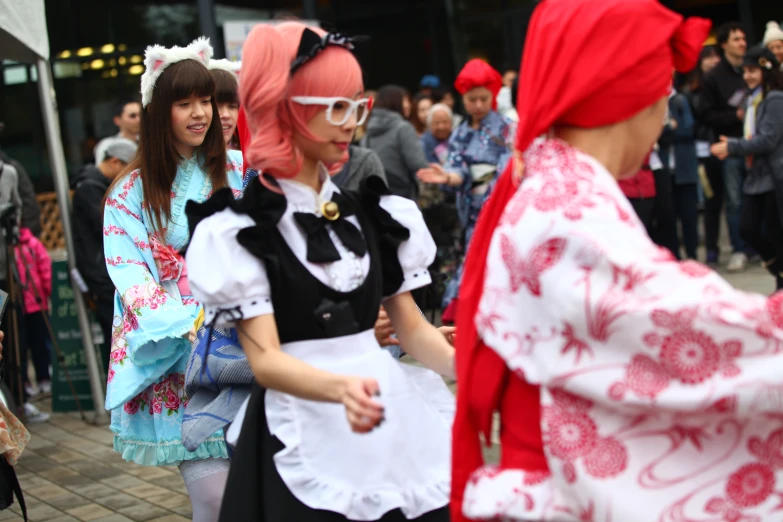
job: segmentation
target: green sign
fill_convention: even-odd
[[[78,411],[76,401],[63,369],[64,364],[83,410],[88,411],[93,410],[93,406],[86,359],[76,308],[75,299],[67,262],[59,259],[53,262],[53,288],[51,300],[51,321],[53,331],[65,361],[62,364],[58,362],[56,350],[52,348],[53,377],[52,382],[52,410],[56,412]],[[93,325],[94,331],[97,325]]]

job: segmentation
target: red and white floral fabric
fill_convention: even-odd
[[[552,139],[533,144],[525,155],[525,177],[494,234],[487,264],[488,270],[476,323],[481,340],[501,357],[516,377],[540,389],[541,411],[519,411],[501,418],[502,424],[539,422],[549,473],[486,466],[473,474],[465,492],[463,514],[472,519],[604,522],[757,522],[783,519],[783,293],[770,298],[738,291],[707,267],[694,262],[679,262],[652,243],[612,176],[597,161],[562,142]]]

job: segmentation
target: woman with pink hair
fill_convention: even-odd
[[[228,433],[228,441],[238,440],[221,513],[221,521],[434,521],[448,521],[450,429],[454,400],[439,375],[453,376],[454,349],[419,313],[409,292],[431,283],[428,268],[435,256],[435,245],[414,201],[389,195],[387,186],[376,176],[365,180],[357,192],[339,189],[328,176],[344,162],[354,130],[365,121],[372,102],[363,96],[362,71],[352,52],[354,40],[343,35],[311,29],[296,21],[275,25],[258,25],[250,34],[244,47],[240,97],[252,136],[246,151],[248,162],[264,174],[251,182],[239,202],[224,190],[203,204],[191,203],[188,208],[192,237],[187,256],[191,287],[204,307],[208,326],[235,325],[257,382],[243,409],[246,413]],[[382,301],[405,349],[428,369],[401,364],[380,348],[372,330]]]

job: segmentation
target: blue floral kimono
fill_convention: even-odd
[[[144,465],[175,465],[182,461],[228,456],[222,433],[217,433],[193,452],[186,452],[181,440],[182,418],[187,400],[184,391],[184,373],[192,344],[184,337],[193,327],[200,310],[200,304],[190,295],[181,295],[186,288],[186,266],[178,253],[189,241],[188,225],[184,210],[187,200],[204,201],[212,194],[211,181],[203,170],[201,161],[195,156],[179,165],[172,189],[171,217],[160,232],[154,234],[142,195],[142,178],[139,171],[134,171],[108,195],[104,215],[104,249],[109,272],[116,289],[111,356],[105,409],[111,410],[111,428],[115,435],[114,448],[125,459]],[[229,150],[227,168],[228,182],[238,198],[242,189],[241,152]]]
[[[511,144],[515,131],[515,124],[509,119],[492,110],[482,121],[478,129],[473,129],[468,118],[453,132],[449,140],[449,151],[444,170],[457,173],[464,179],[462,185],[456,187],[457,194],[456,201],[458,215],[464,231],[463,251],[467,250],[481,208],[489,196],[496,178],[504,169],[511,156]],[[483,190],[477,190],[472,168],[477,165],[484,165],[494,167],[494,173]],[[461,278],[462,261],[459,267],[447,286],[443,301],[444,308],[457,295]]]

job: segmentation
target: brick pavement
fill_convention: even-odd
[[[93,426],[81,421],[78,414],[54,414],[48,423],[27,425],[32,439],[16,467],[28,507],[28,517],[31,522],[75,522],[82,521],[105,522],[185,522],[191,520],[191,507],[182,478],[175,467],[148,468],[124,461],[112,449],[112,436],[107,427]],[[0,521],[21,521],[20,510],[16,504],[9,510],[0,512]],[[49,409],[49,400],[37,403],[43,412]]]
[[[118,454],[112,451],[112,436],[107,427],[92,426],[81,421],[77,413],[53,414],[49,423],[28,425],[32,438],[16,469],[28,504],[28,513],[30,522],[184,522],[191,519],[191,508],[184,484],[176,467],[154,468],[144,467],[122,461]],[[772,279],[756,264],[742,274],[725,276],[733,284],[742,289],[769,294],[775,289]],[[0,512],[0,521],[22,521],[17,504],[10,509]],[[497,448],[487,449],[487,459],[497,459]],[[37,403],[43,411],[49,411],[49,400]]]

